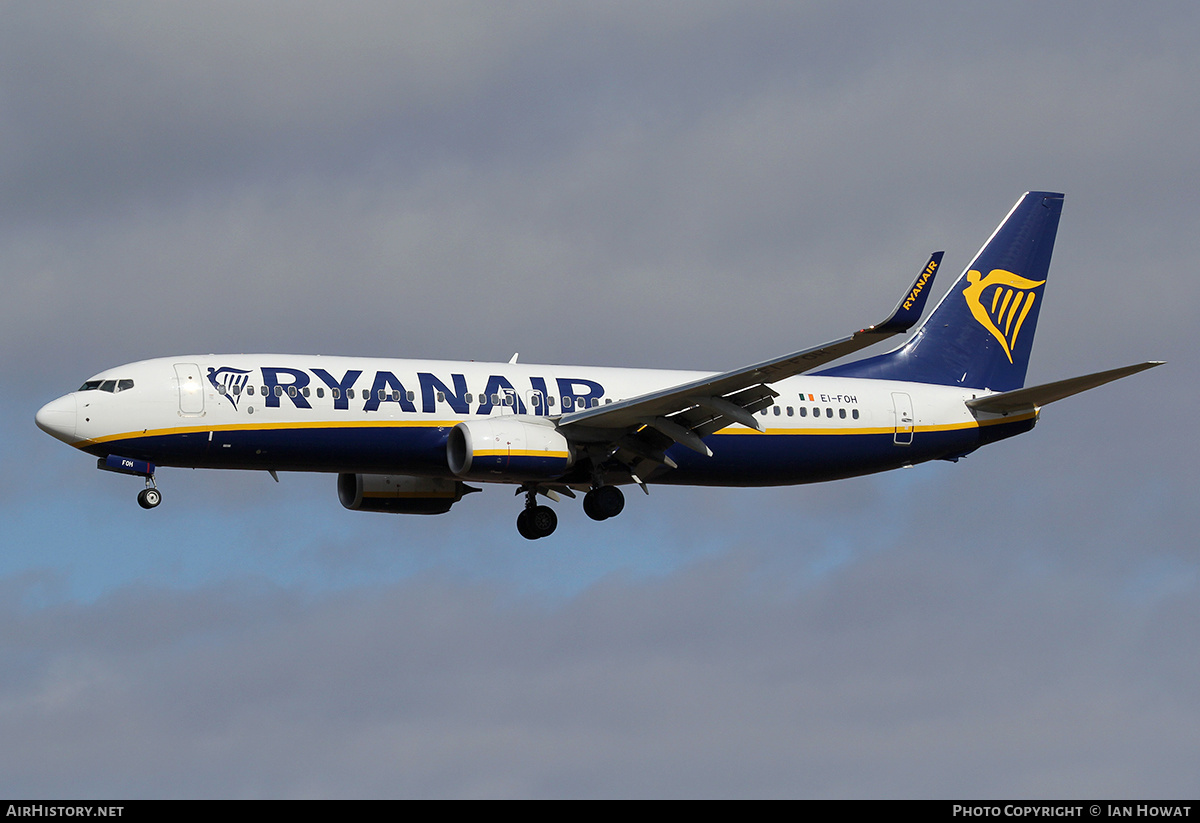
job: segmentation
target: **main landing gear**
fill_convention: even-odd
[[[536,501],[536,488],[525,488],[526,499],[525,508],[517,517],[517,528],[520,534],[527,539],[534,540],[551,535],[557,526],[557,515],[553,509],[545,505],[539,505]],[[584,496],[583,507],[586,514],[593,520],[602,521],[620,514],[624,507],[625,501],[623,493],[618,486],[604,485],[592,489]]]
[[[527,539],[533,540],[548,536],[554,531],[557,525],[557,516],[553,509],[548,506],[536,504],[536,491],[531,490],[526,493],[526,501],[525,508],[519,515],[517,519],[517,528],[520,534]]]
[[[624,496],[619,487],[611,485],[604,485],[592,489],[586,493],[583,502],[583,508],[588,517],[597,521],[602,521],[620,514],[625,504]]]

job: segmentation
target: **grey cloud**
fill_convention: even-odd
[[[1188,764],[1196,733],[1191,691],[1196,662],[1172,654],[1196,618],[1191,591],[1130,603],[1101,580],[1085,585],[1054,569],[1036,575],[1000,559],[984,571],[960,554],[918,548],[891,552],[836,575],[823,588],[791,594],[745,576],[762,559],[739,551],[659,583],[607,583],[558,608],[498,604],[496,591],[429,580],[313,600],[275,592],[208,588],[188,594],[129,591],[90,607],[66,607],[4,622],[10,645],[19,624],[37,661],[5,688],[6,790],[55,795],[65,790],[138,795],[620,795],[1018,795],[1185,794],[1196,786]]]
[[[4,786],[19,794],[376,795],[1194,795],[1195,553],[1194,323],[1200,290],[1191,274],[1195,229],[1196,13],[1191,6],[878,4],[449,4],[12,7],[1,35],[0,356],[5,540],[0,691]],[[496,359],[722,369],[814,343],[879,319],[933,248],[947,248],[947,270],[963,266],[1023,189],[1060,188],[1068,195],[1030,377],[1035,383],[1156,357],[1169,366],[1046,409],[1038,430],[965,459],[878,479],[786,490],[658,490],[600,529],[569,506],[554,545],[520,546],[509,489],[471,497],[443,519],[401,520],[342,512],[327,479],[164,472],[168,503],[147,520],[124,485],[32,428],[33,409],[103,367],[167,353],[245,350]]]

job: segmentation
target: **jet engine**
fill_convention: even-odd
[[[518,482],[555,479],[566,473],[575,461],[574,449],[551,421],[533,420],[508,415],[459,423],[449,434],[447,445],[447,461],[451,472],[458,476],[490,481]]]
[[[448,512],[452,505],[465,495],[479,490],[457,480],[403,475],[371,475],[342,473],[338,475],[337,487],[339,500],[345,508],[352,510],[409,514],[442,514]]]

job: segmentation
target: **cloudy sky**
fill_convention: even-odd
[[[864,3],[450,2],[4,4],[0,45],[0,440],[0,794],[53,797],[503,796],[1194,797],[1200,793],[1200,587],[1196,365],[1200,14],[1193,3]],[[503,487],[469,497],[443,518],[391,517],[342,510],[332,477],[163,470],[159,510],[136,507],[137,480],[113,475],[33,427],[34,410],[102,368],[177,353],[273,351],[575,363],[723,370],[837,337],[883,316],[932,250],[945,248],[947,273],[959,270],[1025,189],[1067,193],[1029,381],[1039,383],[1154,358],[1170,365],[1047,408],[1037,431],[950,463],[821,486],[763,490],[655,489],[600,525],[566,502],[554,537],[529,544],[513,528],[519,502]]]

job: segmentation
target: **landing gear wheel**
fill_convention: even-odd
[[[143,489],[137,496],[137,501],[140,506],[145,509],[152,509],[158,506],[161,502],[161,493],[154,487]]]
[[[584,511],[593,520],[602,521],[620,514],[625,504],[624,495],[617,486],[607,485],[593,489],[586,493],[583,504]]]
[[[531,529],[538,538],[547,536],[555,531],[557,524],[557,516],[552,508],[542,505],[529,510],[528,519]]]
[[[533,540],[548,536],[557,528],[557,517],[553,509],[547,506],[535,506],[520,513],[517,519],[517,527],[520,534],[527,539]]]

